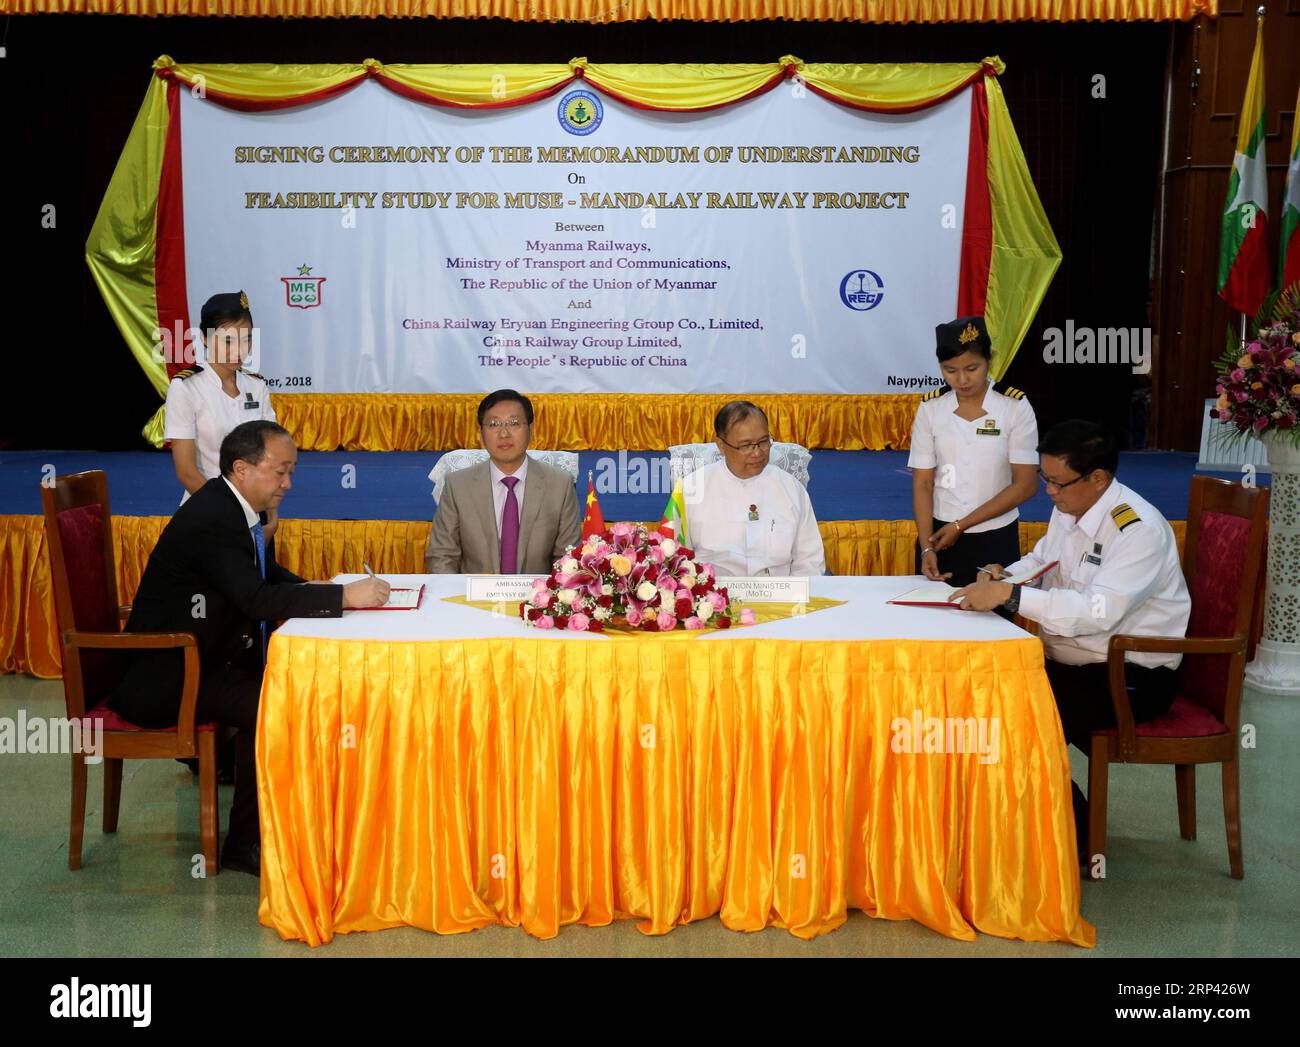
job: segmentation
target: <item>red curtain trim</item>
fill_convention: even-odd
[[[187,366],[184,355],[189,326],[184,234],[183,177],[179,84],[174,80],[167,86],[168,126],[160,173],[155,225],[155,294],[159,327],[171,341],[171,353],[166,365],[169,379]],[[179,335],[181,345],[174,344]]]
[[[770,91],[785,79],[787,74],[783,71],[775,74],[770,79],[744,95],[731,101],[696,107],[681,107],[657,106],[633,100],[613,90],[588,76],[583,78],[603,94],[636,109],[651,111],[674,112],[703,112],[723,108],[749,100]]]
[[[373,78],[390,91],[423,104],[462,109],[501,109],[530,104],[558,93],[579,80],[584,80],[605,95],[640,110],[671,112],[702,112],[738,104],[770,91],[783,80],[797,76],[797,67],[790,65],[779,71],[770,79],[744,95],[731,101],[696,107],[657,106],[634,100],[592,79],[582,67],[577,67],[572,77],[547,88],[511,100],[474,103],[456,101],[425,93],[386,76],[383,71],[370,68],[350,79],[318,91],[279,99],[259,99],[205,89],[204,98],[229,109],[248,112],[280,110],[315,103],[349,91],[365,79]],[[848,101],[808,83],[807,87],[816,94],[840,105],[869,112],[904,114],[924,110],[953,97],[972,84],[981,82],[985,75],[997,75],[991,65],[984,64],[968,78],[941,96],[919,103],[904,106],[872,105]],[[156,70],[156,75],[169,82],[169,86],[180,84],[193,88],[193,82],[179,75],[171,67]]]
[[[579,77],[575,75],[550,87],[510,100],[475,103],[447,100],[418,90],[381,74],[377,74],[375,78],[385,88],[399,95],[423,104],[458,109],[500,109],[517,107],[542,100],[555,94],[574,83]]]
[[[967,177],[960,262],[957,316],[983,316],[986,307],[993,237],[988,162],[989,121],[986,89],[982,77],[971,86],[971,116]]]
[[[968,86],[982,83],[985,76],[997,76],[996,72],[992,66],[986,63],[967,78],[953,88],[941,95],[923,102],[898,106],[858,103],[841,98],[806,81],[805,86],[818,95],[831,101],[849,108],[872,112],[896,114],[905,114],[925,110],[941,103],[957,95]],[[797,67],[787,66],[784,72],[785,77],[793,77],[798,75]]]

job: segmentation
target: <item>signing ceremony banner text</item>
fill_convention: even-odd
[[[196,360],[192,327],[207,296],[245,290],[258,332],[255,368],[278,395],[366,397],[368,418],[392,397],[468,395],[507,385],[538,394],[833,396],[837,431],[875,397],[924,391],[937,384],[933,327],[961,314],[985,315],[995,346],[994,375],[1001,375],[1019,345],[1060,260],[996,80],[1002,62],[898,65],[812,65],[791,57],[756,65],[595,65],[578,58],[564,66],[180,65],[163,56],[87,243],[87,261],[126,342],[161,394],[170,376]],[[892,415],[881,433],[825,437],[872,445],[906,424]],[[577,415],[570,441],[600,437]],[[813,420],[791,401],[795,429]],[[657,415],[654,438],[674,437]]]

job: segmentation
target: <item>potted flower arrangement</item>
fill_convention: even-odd
[[[716,572],[712,564],[696,562],[692,550],[680,545],[674,538],[638,525],[619,523],[580,541],[558,561],[549,577],[535,579],[533,596],[519,605],[521,618],[531,627],[599,632],[609,628],[649,631],[693,630],[754,624],[754,611],[735,607],[724,588],[716,587]]]
[[[1234,427],[1234,437],[1270,437],[1300,446],[1300,303],[1300,284],[1294,286],[1266,303],[1254,322],[1255,336],[1244,345],[1230,334],[1228,348],[1217,362],[1216,400],[1211,417]]]

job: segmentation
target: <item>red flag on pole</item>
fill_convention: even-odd
[[[593,475],[590,470],[588,475],[589,489],[586,499],[586,506],[581,535],[582,540],[601,533],[607,528],[594,489]]]

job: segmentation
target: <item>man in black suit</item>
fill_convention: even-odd
[[[163,532],[148,561],[126,627],[126,632],[190,632],[196,634],[200,650],[201,677],[196,719],[238,728],[235,791],[228,835],[222,850],[222,867],[259,874],[260,844],[255,773],[255,731],[268,631],[279,620],[294,617],[339,617],[343,609],[384,604],[389,584],[373,577],[343,586],[308,582],[275,563],[273,542],[263,540],[262,514],[277,508],[290,487],[297,455],[288,431],[269,421],[250,421],[237,426],[224,438],[220,450],[220,477],[210,480],[179,508]],[[119,714],[144,728],[176,724],[183,685],[183,656],[179,650],[140,653],[126,670],[109,703]]]

